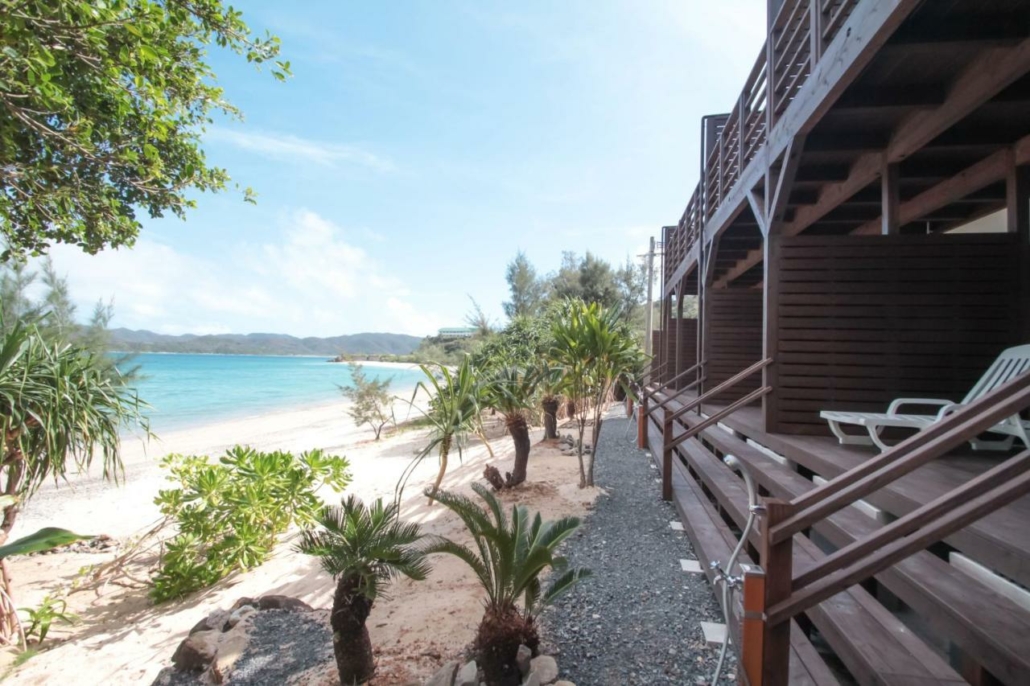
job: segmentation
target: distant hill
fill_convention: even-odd
[[[209,353],[223,354],[318,355],[335,356],[341,354],[370,355],[408,355],[418,348],[422,338],[403,334],[383,333],[362,333],[325,338],[310,337],[300,338],[283,334],[270,334],[266,333],[202,335],[186,334],[176,336],[160,334],[145,330],[134,330],[119,328],[110,331],[112,348],[119,351],[132,352]]]

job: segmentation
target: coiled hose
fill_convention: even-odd
[[[758,508],[758,494],[753,480],[747,468],[739,459],[732,455],[726,455],[722,460],[729,468],[741,471],[748,493],[749,503],[747,520],[739,541],[727,561],[725,570],[718,570],[714,583],[722,586],[721,603],[724,616],[728,624],[730,617],[730,603],[732,599],[732,572],[754,525]],[[723,643],[711,683],[716,685],[721,674],[730,641],[730,633],[728,630]]]

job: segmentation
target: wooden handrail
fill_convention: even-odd
[[[733,403],[701,421],[670,441],[669,446],[670,450],[674,449],[710,426],[717,423],[740,408],[767,394],[773,389],[769,386],[765,386],[751,392]]]
[[[706,360],[702,360],[688,369],[654,389],[647,394],[647,398],[653,398],[658,393],[663,391],[677,381],[700,368],[706,364]],[[680,389],[681,391],[686,389]]]
[[[754,364],[718,385],[714,388],[707,391],[674,412],[671,416],[667,418],[667,421],[674,421],[708,400],[717,395],[730,389],[759,370],[763,369],[772,362],[772,358],[766,358]]]
[[[960,409],[894,447],[793,500],[794,513],[771,530],[772,543],[778,543],[822,520],[985,431],[1030,405],[1030,374],[1025,374]]]
[[[656,405],[648,409],[648,414],[652,414],[654,411],[663,407],[670,402],[676,399],[685,392],[691,390],[706,380],[706,375],[702,374],[702,376],[681,389],[677,389],[675,393],[669,395]]]

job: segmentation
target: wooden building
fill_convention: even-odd
[[[663,470],[663,495],[676,503],[702,562],[725,560],[749,514],[744,481],[719,458],[733,454],[751,470],[768,500],[748,551],[745,597],[736,605],[730,631],[743,662],[739,678],[754,684],[806,683],[913,684],[1030,684],[1030,456],[1017,440],[1009,451],[973,452],[967,443],[1003,418],[1030,408],[1030,373],[969,404],[918,435],[888,434],[897,445],[881,455],[874,447],[839,445],[820,411],[884,412],[895,398],[962,399],[1002,350],[1030,342],[1030,0],[769,0],[767,41],[730,113],[703,118],[701,177],[678,224],[664,229],[663,304],[644,434]],[[698,319],[683,317],[684,301],[698,298]]]

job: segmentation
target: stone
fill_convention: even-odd
[[[201,631],[189,636],[181,642],[172,657],[172,662],[178,671],[202,671],[208,668],[216,659],[218,650],[219,631]]]
[[[191,628],[187,635],[191,635],[204,631],[220,631],[228,618],[230,612],[223,610],[216,610],[201,620]]]
[[[280,610],[292,612],[309,612],[313,610],[308,604],[296,598],[282,595],[266,595],[257,600],[257,608],[260,610]]]
[[[455,676],[461,664],[456,661],[451,661],[446,663],[426,682],[425,686],[453,686]]]
[[[478,666],[474,660],[467,663],[458,671],[454,681],[454,686],[478,686]]]
[[[558,668],[556,660],[552,656],[541,655],[531,660],[531,665],[530,674],[536,674],[539,678],[540,685],[546,684],[550,684],[556,680],[558,676]]]
[[[522,686],[542,686],[539,675],[535,672],[530,672],[527,678],[523,681]]]
[[[574,686],[576,685],[572,682],[565,680],[560,680],[556,682],[553,686]]]
[[[222,635],[218,648],[215,663],[212,668],[213,675],[217,674],[223,681],[243,654],[250,641],[250,630],[251,620],[239,622],[234,629]]]
[[[232,629],[243,619],[249,615],[258,611],[253,605],[245,605],[230,612],[228,617],[223,627],[223,631],[227,631]]]
[[[531,668],[532,652],[526,645],[519,645],[516,657],[516,663],[523,678],[525,678],[529,673]]]
[[[247,597],[242,597],[235,602],[229,611],[231,612],[240,608],[246,605],[254,606],[256,602],[253,598]]]

